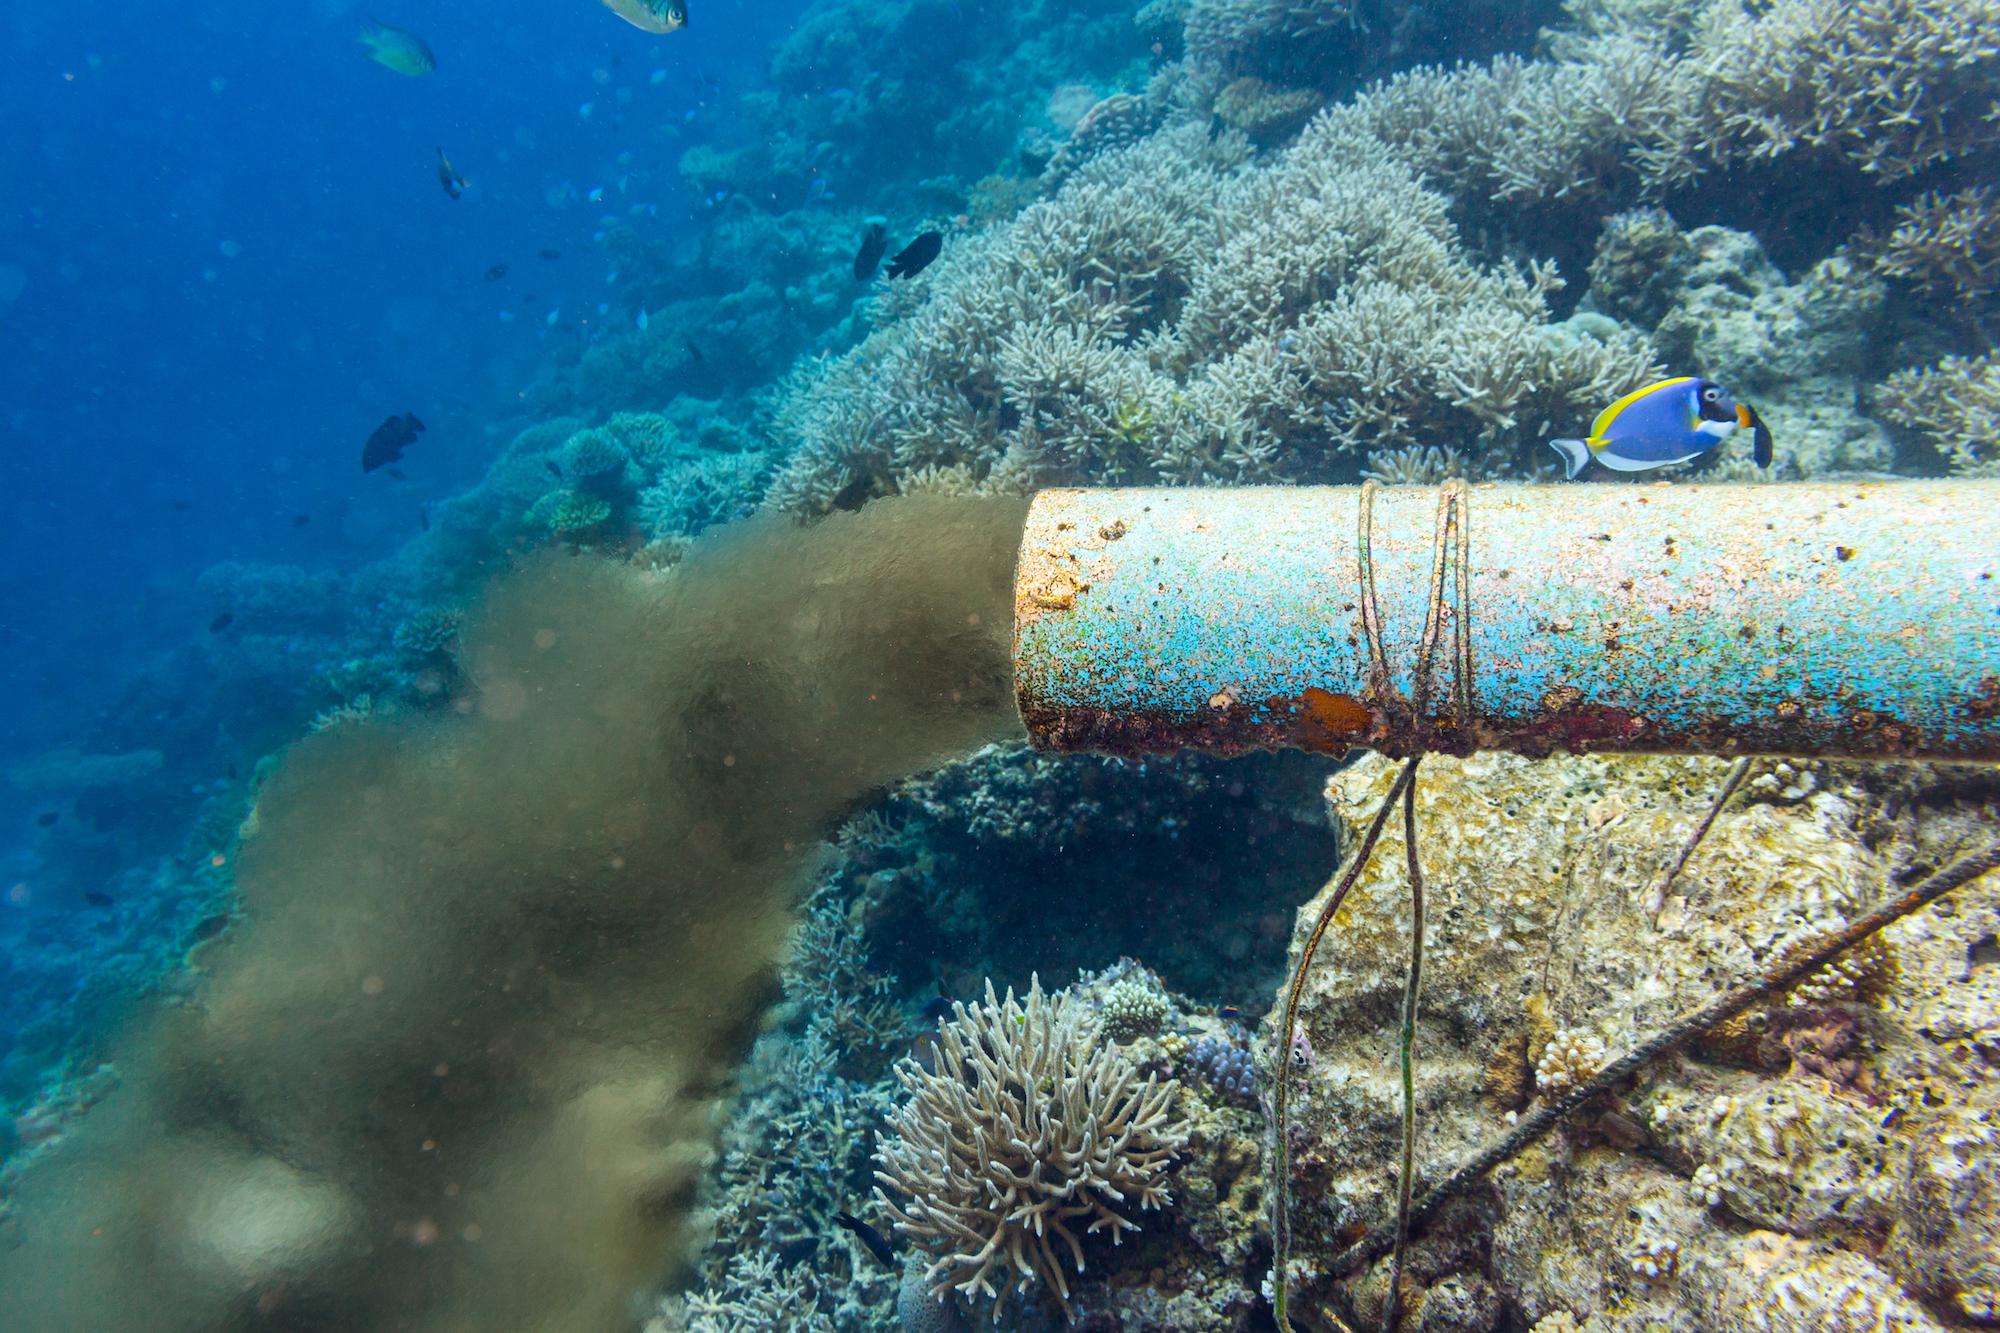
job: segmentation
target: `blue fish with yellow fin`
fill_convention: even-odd
[[[1753,409],[1737,402],[1718,385],[1702,377],[1681,377],[1661,381],[1624,395],[1599,414],[1587,439],[1554,439],[1549,442],[1564,458],[1567,478],[1576,479],[1593,460],[1614,471],[1635,472],[1688,461],[1711,450],[1741,425],[1753,429],[1753,456],[1759,467],[1769,467],[1774,452],[1771,432]]]

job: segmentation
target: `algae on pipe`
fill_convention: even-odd
[[[1414,692],[1413,665],[1431,597],[1438,489],[1380,489],[1368,530],[1393,695],[1369,688],[1370,659],[1362,626],[1358,487],[1045,490],[1030,509],[1016,575],[1016,700],[1037,746],[1141,755],[1193,747],[1231,754],[1261,748],[1443,750],[1694,752],[1998,761],[2000,744],[2000,480],[1961,480],[1728,485],[1475,486],[1470,495],[1471,715],[1450,712],[1455,655],[1439,647],[1429,696],[1442,711],[1421,719],[1396,705]],[[1445,646],[1454,627],[1453,569],[1444,578]]]

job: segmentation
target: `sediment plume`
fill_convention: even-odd
[[[6,1328],[187,1333],[256,1328],[556,1333],[630,1326],[638,1292],[664,1277],[712,1143],[712,1107],[764,999],[805,858],[832,821],[889,780],[1017,732],[1009,654],[1012,570],[1025,501],[887,501],[807,527],[761,520],[719,533],[668,576],[552,553],[497,585],[462,639],[468,687],[453,716],[335,726],[299,743],[260,793],[237,864],[245,923],[203,956],[208,972],[189,1001],[141,1020],[117,1054],[122,1083],[22,1182],[13,1247],[0,1250]]]

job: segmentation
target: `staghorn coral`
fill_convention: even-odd
[[[1241,132],[1255,142],[1272,143],[1280,141],[1299,128],[1320,107],[1321,97],[1313,90],[1282,87],[1252,76],[1246,76],[1230,82],[1216,94],[1213,111],[1227,127]]]
[[[1875,260],[1878,270],[1888,276],[1919,284],[1933,292],[1978,300],[2000,291],[2000,191],[1983,186],[1947,195],[1932,191],[1897,209],[1895,227],[1882,242]]]
[[[1362,473],[1362,477],[1387,485],[1430,486],[1449,478],[1465,476],[1466,463],[1463,455],[1456,450],[1433,445],[1429,446],[1408,446],[1371,452]]]
[[[711,526],[746,517],[755,509],[770,471],[768,456],[759,452],[704,453],[694,458],[674,461],[663,469],[657,481],[639,493],[637,508],[639,523],[649,540],[695,536]]]
[[[738,1333],[750,1329],[783,1329],[791,1333],[836,1333],[837,1326],[822,1306],[810,1272],[804,1265],[781,1266],[774,1253],[752,1250],[733,1255],[728,1263],[725,1280],[718,1289],[666,1302],[660,1312],[647,1322],[642,1333]]]
[[[1501,55],[1486,65],[1404,70],[1333,114],[1394,147],[1418,170],[1476,198],[1544,202],[1597,194],[1630,179],[1656,192],[1685,185],[1719,168],[1814,152],[1889,186],[1941,161],[2000,146],[2000,119],[1991,116],[2000,88],[2000,1],[1980,0],[1938,7],[1920,0],[1785,0],[1749,6],[1740,0],[1666,0],[1644,4],[1572,4],[1576,26],[1553,35],[1547,60]],[[1833,173],[1802,185],[1836,201],[1847,182]]]
[[[2000,142],[2000,122],[1993,114],[2000,95],[2000,4],[1993,0],[1958,0],[1940,7],[1923,0],[1784,0],[1754,7],[1723,0],[1703,10],[1690,57],[1702,75],[1703,126],[1715,135],[1711,150],[1717,157],[1773,158],[1804,148],[1827,149],[1867,172],[1891,180],[1912,176],[1931,165]]]
[[[987,490],[1089,480],[1213,483],[1330,479],[1354,475],[1357,454],[1440,441],[1499,460],[1520,452],[1552,421],[1583,418],[1656,371],[1645,340],[1615,326],[1585,337],[1549,325],[1547,298],[1561,283],[1549,267],[1483,267],[1468,256],[1441,195],[1423,185],[1390,149],[1323,116],[1270,165],[1246,170],[1242,140],[1184,125],[1092,162],[1056,195],[1005,225],[962,240],[929,272],[929,293],[877,311],[881,326],[850,356],[794,379],[775,417],[788,459],[772,487],[772,503],[807,512],[855,504],[929,468],[963,468]]]
[[[1064,1265],[1085,1266],[1078,1230],[1087,1236],[1106,1229],[1115,1242],[1139,1226],[1116,1208],[1150,1210],[1171,1204],[1165,1173],[1188,1138],[1188,1128],[1173,1108],[1179,1085],[1140,1072],[1116,1045],[1095,1040],[1086,1008],[1066,993],[1046,996],[1036,980],[1022,1003],[1010,989],[1001,1001],[988,981],[984,1004],[954,1004],[952,1019],[940,1025],[935,1074],[907,1061],[895,1073],[910,1099],[897,1109],[878,1147],[878,1200],[894,1219],[896,1229],[933,1257],[925,1273],[935,1296],[951,1291],[993,1298],[996,1317],[1010,1292],[1044,1285],[1067,1311],[1071,1292]]]
[[[824,884],[793,933],[780,974],[788,998],[806,1010],[809,1031],[835,1054],[843,1073],[864,1072],[871,1077],[882,1072],[891,1053],[904,1043],[908,1035],[906,1020],[890,998],[896,979],[871,968],[861,930],[847,904]]]
[[[1877,411],[1889,420],[1920,434],[1947,459],[1953,471],[1970,476],[2000,476],[2000,357],[1990,354],[1977,357],[1948,356],[1932,367],[1906,369],[1891,376],[1878,390],[1874,400]]]
[[[450,654],[456,647],[464,618],[460,609],[445,607],[433,607],[418,611],[398,623],[392,638],[397,649],[416,658],[440,657]]]

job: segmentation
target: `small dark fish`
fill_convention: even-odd
[[[88,905],[99,908],[109,908],[113,902],[112,898],[108,895],[98,891],[90,891],[83,895],[85,901]]]
[[[418,514],[421,531],[429,531],[431,526],[429,516],[428,505],[420,507]]]
[[[291,527],[295,529],[303,528],[309,525],[311,521],[311,515],[306,513],[302,513],[294,516],[291,521]]]
[[[386,470],[386,475],[392,479],[399,482],[406,482],[408,478],[407,474],[397,468],[391,467]]]
[[[555,460],[545,460],[545,468],[558,480],[564,480],[564,475],[560,466]]]
[[[456,200],[460,198],[469,184],[466,178],[456,170],[442,148],[438,146],[436,150],[438,161],[438,177],[441,187],[451,199]]]
[[[926,1028],[934,1027],[937,1023],[951,1016],[953,1000],[940,988],[937,994],[927,1001],[920,1011],[920,1020]]]
[[[702,363],[706,360],[699,347],[690,339],[684,337],[683,341],[685,349],[694,363]]]
[[[509,265],[503,262],[494,264],[485,270],[483,276],[484,280],[488,282],[502,281],[509,273]]]
[[[866,281],[875,273],[886,250],[887,243],[886,220],[879,218],[871,218],[853,262],[853,273],[856,281]]]
[[[855,1235],[878,1261],[888,1268],[894,1269],[898,1267],[894,1255],[894,1247],[876,1229],[843,1210],[835,1215],[836,1224]]]
[[[554,261],[561,258],[561,251],[553,247],[544,247],[538,251],[539,258],[545,261]]]
[[[1207,135],[1209,142],[1214,143],[1226,127],[1226,123],[1220,114],[1213,114],[1208,127]]]
[[[192,507],[192,502],[185,499],[179,499],[172,502],[171,507],[174,512],[188,512]]]
[[[205,918],[194,928],[193,934],[196,941],[206,941],[219,935],[229,924],[231,919],[228,913],[218,913]]]
[[[217,615],[211,620],[208,629],[211,634],[221,633],[232,625],[235,618],[232,612],[224,612]]]
[[[890,260],[886,275],[891,278],[910,278],[920,273],[938,257],[942,244],[942,234],[937,231],[927,231],[919,236]]]
[[[60,819],[60,813],[52,810],[43,812],[37,816],[36,822],[39,827],[46,828],[54,826]]]
[[[389,416],[371,434],[365,444],[362,456],[362,469],[365,473],[398,461],[404,451],[426,427],[413,413],[407,412],[399,416]]]

